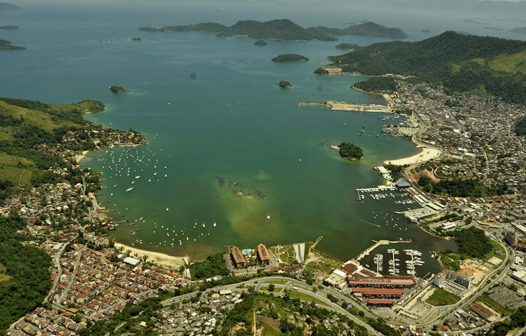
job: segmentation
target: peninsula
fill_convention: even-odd
[[[18,10],[21,8],[17,6],[9,3],[4,2],[0,2],[0,11]]]
[[[304,28],[288,19],[278,19],[264,22],[249,20],[240,20],[230,27],[219,23],[209,22],[186,25],[170,26],[165,26],[160,28],[146,27],[138,28],[142,31],[147,32],[200,32],[215,33],[218,37],[237,36],[245,36],[256,39],[271,39],[293,41],[308,41],[312,40],[329,41],[335,41],[337,36],[352,35],[378,37],[393,39],[405,39],[408,35],[399,28],[388,28],[372,22],[367,22],[356,25],[352,25],[346,28],[331,28],[320,26]]]
[[[492,37],[485,37],[461,34],[456,32],[449,31],[440,35],[417,42],[393,42],[379,43],[366,47],[359,48],[343,55],[330,57],[334,67],[340,68],[343,73],[357,73],[371,75],[397,74],[403,77],[414,76],[419,80],[424,80],[431,83],[442,84],[445,88],[447,93],[464,92],[471,92],[490,93],[512,103],[526,103],[526,68],[523,63],[526,58],[526,42]]]

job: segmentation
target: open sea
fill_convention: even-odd
[[[353,257],[378,239],[413,239],[413,244],[394,246],[399,249],[414,248],[424,252],[425,272],[436,272],[438,267],[429,252],[454,247],[453,243],[431,237],[395,213],[416,206],[402,201],[406,197],[396,193],[378,201],[367,196],[358,202],[355,189],[384,183],[372,167],[386,160],[412,155],[419,152],[410,141],[380,133],[384,124],[394,122],[377,113],[333,112],[320,107],[299,108],[299,101],[343,100],[359,103],[382,103],[384,99],[352,90],[351,86],[364,77],[321,77],[312,72],[328,62],[327,57],[341,52],[333,47],[342,41],[367,45],[382,40],[347,36],[336,42],[270,42],[268,46],[256,47],[252,39],[237,37],[221,39],[206,33],[146,33],[138,31],[138,27],[216,21],[230,24],[243,18],[266,19],[288,17],[303,25],[341,26],[349,20],[340,15],[332,22],[329,15],[310,15],[291,10],[273,16],[268,8],[256,13],[245,5],[232,10],[219,4],[212,8],[197,4],[129,3],[124,6],[109,2],[105,5],[56,4],[48,6],[28,3],[24,10],[0,13],[0,23],[20,25],[20,31],[0,31],[0,37],[29,48],[22,52],[0,52],[0,96],[36,99],[48,102],[70,102],[86,99],[99,99],[109,107],[107,111],[89,116],[91,120],[114,128],[135,129],[147,135],[148,144],[138,148],[122,148],[93,152],[82,163],[103,173],[103,189],[98,193],[99,200],[117,220],[130,221],[110,234],[119,242],[175,255],[188,255],[197,260],[232,243],[247,249],[260,242],[270,245],[314,240],[323,234],[320,250],[343,260]],[[346,162],[327,146],[349,140],[364,149],[365,158],[357,162]],[[298,53],[309,57],[309,62],[277,64],[269,60],[282,53]],[[414,22],[402,27],[412,34],[413,39],[422,38],[420,30],[426,27]],[[130,91],[124,95],[114,95],[108,89],[108,85],[121,85]],[[276,85],[281,80],[289,80],[294,87],[285,91]],[[131,37],[141,37],[141,42],[133,42]]]

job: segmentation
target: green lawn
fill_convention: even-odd
[[[439,259],[441,263],[444,268],[449,270],[458,271],[460,268],[460,262],[461,258],[460,254],[452,252],[450,253],[440,253]]]
[[[460,299],[459,297],[444,290],[445,289],[437,288],[433,293],[428,299],[426,302],[434,306],[441,306],[450,305],[458,302]]]
[[[292,298],[298,299],[302,301],[314,303],[322,306],[326,306],[325,302],[322,301],[316,298],[304,293],[300,292],[296,290],[287,290],[286,295]]]
[[[500,314],[504,316],[508,316],[512,315],[513,311],[501,305],[495,301],[490,297],[484,294],[479,297],[478,301],[482,302]]]
[[[492,251],[489,252],[484,256],[484,260],[488,260],[493,257],[495,256],[502,259],[506,254],[506,252],[503,246],[497,242],[493,240],[490,239],[490,244],[493,246]],[[499,256],[497,256],[495,252],[496,250],[500,250],[500,252]]]
[[[276,321],[272,319],[264,317],[265,318],[261,318],[258,322],[263,326],[263,330],[262,335],[265,336],[277,336],[282,334],[279,328],[279,323]]]

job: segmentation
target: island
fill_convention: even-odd
[[[272,62],[305,62],[309,60],[308,58],[302,55],[298,54],[282,54],[272,58]]]
[[[19,26],[11,25],[3,25],[5,26],[0,26],[0,30],[8,31],[12,31],[19,30],[20,28]]]
[[[128,91],[124,88],[120,86],[113,85],[109,87],[109,90],[115,94],[123,94],[127,92]]]
[[[432,32],[428,29],[424,29],[420,31],[423,32],[421,33],[428,34]]]
[[[355,44],[351,43],[340,43],[335,46],[335,48],[345,50],[353,50],[359,48],[359,46]]]
[[[362,36],[383,38],[396,39],[405,39],[409,36],[400,28],[388,28],[373,22],[365,22],[357,25],[351,26],[345,30],[348,35],[355,35]]]
[[[139,30],[146,32],[201,32],[212,33],[219,37],[236,36],[245,36],[256,39],[271,39],[291,41],[308,41],[312,40],[329,41],[335,41],[337,36],[350,35],[377,37],[393,39],[403,39],[407,38],[407,34],[399,28],[388,28],[372,22],[368,22],[343,28],[332,28],[319,26],[304,28],[288,19],[277,19],[264,22],[252,20],[242,20],[237,22],[231,26],[227,26],[219,23],[211,22],[207,22],[187,25],[169,26],[165,26],[160,28],[146,27],[139,28]]]
[[[264,40],[258,40],[254,42],[254,45],[259,46],[266,46],[269,44]]]
[[[24,47],[13,45],[11,41],[5,40],[0,39],[0,51],[4,51],[21,50],[25,50],[25,47]]]
[[[364,156],[362,148],[359,147],[351,143],[347,142],[343,142],[338,146],[339,150],[339,153],[341,157],[347,160],[358,160],[362,158]]]
[[[291,88],[292,86],[292,84],[288,81],[283,80],[285,81],[280,81],[278,84],[280,88],[285,88],[283,89]]]
[[[142,39],[139,37],[134,37],[133,36],[132,41],[136,42],[140,42]]]

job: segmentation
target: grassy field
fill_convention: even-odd
[[[504,54],[500,55],[489,61],[489,65],[493,70],[506,72],[516,74],[514,73],[519,73],[526,74],[526,50],[511,54]]]
[[[440,253],[439,258],[440,261],[442,265],[445,269],[457,271],[460,269],[460,262],[461,258],[460,254],[452,252],[450,253]]]
[[[441,306],[450,305],[458,302],[460,299],[459,297],[444,290],[445,289],[437,288],[433,293],[428,299],[426,302],[434,306]]]
[[[504,316],[508,316],[512,315],[513,311],[501,305],[495,301],[490,297],[484,294],[479,297],[478,301],[482,302],[500,314]]]
[[[316,298],[304,293],[300,292],[296,290],[287,290],[286,295],[292,298],[298,299],[302,301],[309,302],[317,304],[321,306],[326,306],[326,304],[322,301]]]
[[[506,252],[503,246],[497,242],[493,240],[490,239],[490,244],[491,244],[493,248],[492,251],[491,251],[485,255],[484,260],[488,260],[493,257],[496,256],[500,258],[503,258],[506,254]],[[496,252],[495,253],[496,250],[500,251],[498,256]]]
[[[4,265],[0,263],[0,282],[8,281],[8,280],[12,278],[10,276],[6,274],[6,269]]]
[[[282,334],[279,328],[279,323],[275,320],[265,317],[260,317],[262,318],[258,318],[258,323],[260,323],[263,328],[262,335],[265,336],[277,336]]]

